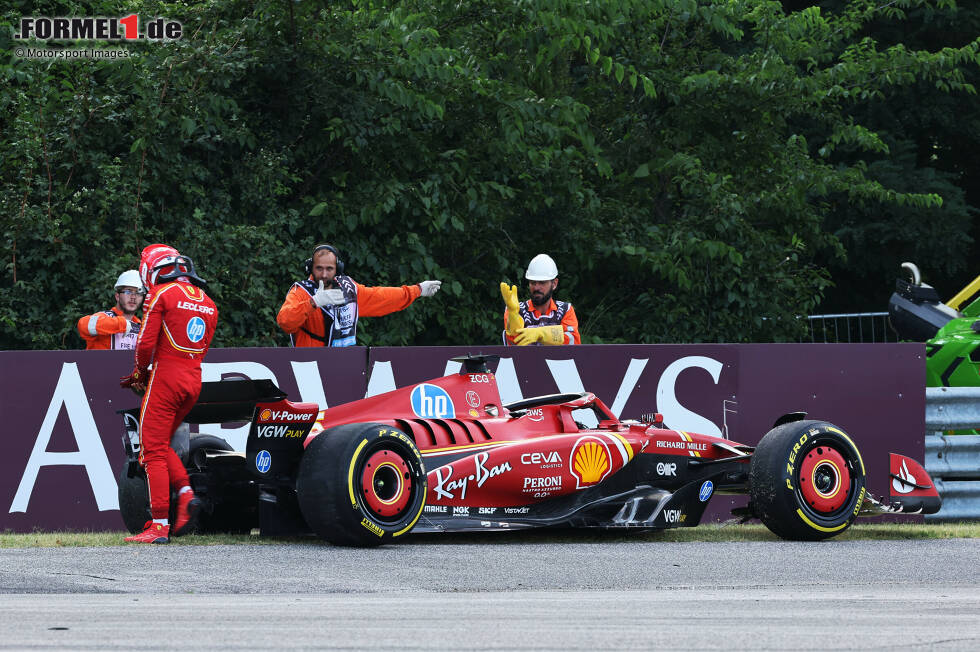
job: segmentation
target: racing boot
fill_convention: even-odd
[[[191,532],[196,527],[197,519],[202,503],[195,495],[193,490],[189,490],[179,494],[173,536],[181,536]]]
[[[169,543],[169,538],[170,526],[156,523],[152,521],[147,521],[142,532],[125,538],[124,541],[134,543],[141,543],[164,544]]]

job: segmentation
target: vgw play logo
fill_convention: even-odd
[[[420,418],[455,418],[455,409],[451,398],[445,390],[435,385],[425,383],[415,386],[411,394],[411,403],[413,412]]]

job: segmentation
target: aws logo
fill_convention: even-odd
[[[611,472],[611,459],[608,447],[601,439],[593,436],[586,436],[579,439],[572,448],[570,473],[576,478],[576,489],[582,489],[594,485],[602,481]]]
[[[411,404],[413,412],[420,418],[455,418],[455,409],[452,399],[444,389],[435,385],[425,383],[415,386],[411,393]]]

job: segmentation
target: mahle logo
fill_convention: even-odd
[[[124,17],[21,17],[18,32],[14,34],[14,39],[25,40],[30,39],[64,41],[94,40],[99,41],[122,41],[145,40],[157,41],[176,40],[182,37],[183,28],[180,22],[159,17],[146,21],[141,31],[140,17],[135,13]]]

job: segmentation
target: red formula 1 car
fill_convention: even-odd
[[[486,357],[459,358],[461,372],[320,411],[316,404],[291,402],[269,381],[225,381],[205,384],[189,422],[251,421],[245,454],[233,451],[222,439],[208,435],[191,437],[181,451],[195,491],[205,504],[202,527],[213,530],[248,531],[258,526],[264,534],[314,533],[335,544],[369,546],[398,541],[410,532],[452,532],[556,526],[653,530],[697,525],[714,494],[747,494],[751,501],[736,515],[759,518],[774,534],[787,539],[817,540],[839,535],[859,517],[891,513],[936,513],[942,502],[927,472],[911,458],[891,453],[891,496],[884,502],[866,492],[864,463],[852,439],[836,426],[795,413],[781,417],[755,448],[725,439],[666,428],[658,414],[640,421],[619,421],[593,393],[547,395],[503,405]],[[121,512],[129,530],[138,531],[148,517],[145,482],[138,464],[137,411],[125,411],[127,460],[119,482]],[[577,410],[593,410],[599,424],[591,430],[575,420]]]

